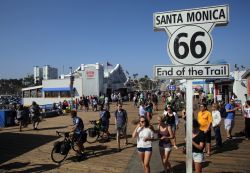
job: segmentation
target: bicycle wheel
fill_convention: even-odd
[[[101,131],[99,135],[99,139],[98,137],[99,142],[104,143],[109,141],[109,135],[102,131]]]
[[[77,152],[78,150],[77,144],[74,142],[71,146],[74,151]]]
[[[86,130],[87,134],[88,134],[87,138],[87,142],[91,144],[91,143],[95,143],[98,139],[100,135],[98,131],[95,131],[94,133],[93,128],[90,128]]]
[[[56,150],[56,146],[55,148],[54,146],[51,152],[51,158],[53,162],[58,163],[59,163],[59,164],[65,160],[68,154],[68,152],[65,154],[64,155],[59,152],[56,152],[57,148]]]

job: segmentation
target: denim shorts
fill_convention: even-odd
[[[141,147],[137,148],[138,152],[152,152],[152,147],[144,148]]]
[[[204,154],[202,153],[198,153],[194,152],[192,153],[193,157],[193,161],[196,163],[202,163],[204,159]]]

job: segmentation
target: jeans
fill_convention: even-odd
[[[221,147],[222,145],[222,140],[220,130],[220,126],[217,126],[213,127],[215,135],[216,145],[217,146]]]

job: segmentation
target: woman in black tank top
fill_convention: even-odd
[[[159,150],[161,157],[163,166],[165,170],[165,172],[167,172],[171,170],[171,165],[169,161],[169,159],[171,151],[171,143],[170,138],[171,140],[174,136],[171,127],[165,124],[164,122],[164,118],[163,116],[159,116],[158,119],[158,130],[159,146]]]

